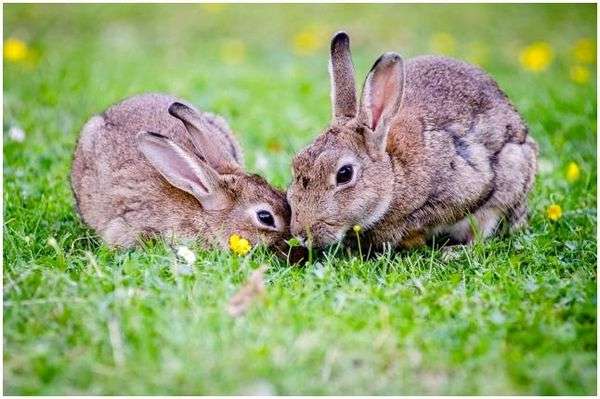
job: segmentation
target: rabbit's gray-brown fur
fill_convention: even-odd
[[[284,239],[289,236],[289,208],[283,193],[273,188],[262,178],[244,172],[241,150],[225,120],[209,113],[199,112],[171,96],[160,94],[144,94],[127,99],[111,107],[102,114],[91,118],[83,128],[75,153],[72,167],[71,182],[80,215],[110,246],[131,247],[143,236],[156,236],[200,239],[208,246],[227,247],[228,237],[235,233],[246,238],[253,244],[260,242],[285,248]],[[272,213],[274,226],[265,226],[256,215],[260,209]]]
[[[531,137],[523,120],[493,79],[479,68],[457,60],[435,56],[416,57],[405,62],[396,53],[386,53],[379,58],[365,80],[361,102],[357,101],[348,35],[340,31],[332,40],[330,70],[332,77],[333,122],[312,144],[297,154],[293,162],[294,179],[288,191],[288,199],[292,208],[291,232],[295,235],[312,240],[313,246],[322,247],[343,239],[348,229],[357,224],[365,228],[365,240],[376,246],[422,243],[427,237],[446,233],[454,242],[469,243],[479,232],[484,238],[496,232],[502,219],[514,230],[526,225],[527,195],[532,187],[536,171],[537,145]],[[349,164],[353,172],[352,179],[340,184],[349,174],[340,169]]]

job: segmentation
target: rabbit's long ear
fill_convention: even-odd
[[[137,136],[137,142],[138,148],[150,163],[171,185],[191,194],[200,202],[205,209],[218,209],[222,207],[223,197],[220,185],[220,175],[208,165],[182,149],[167,137],[156,133],[141,131]]]
[[[338,32],[333,37],[331,43],[329,68],[331,84],[331,95],[334,120],[342,120],[355,117],[357,112],[357,99],[354,72],[350,49],[350,43],[349,36],[344,32]]]
[[[215,123],[205,116],[186,105],[178,102],[175,102],[169,106],[168,112],[173,116],[181,120],[190,134],[190,138],[194,146],[204,158],[208,164],[221,173],[230,173],[234,170],[242,169],[238,161],[234,156],[238,151],[228,137],[223,140],[223,136],[227,134],[221,130]]]
[[[375,62],[364,83],[359,114],[359,119],[373,130],[373,135],[369,140],[377,151],[385,151],[387,141],[387,137],[391,122],[401,106],[404,88],[405,75],[403,59],[400,55],[396,53],[389,52],[384,54]]]

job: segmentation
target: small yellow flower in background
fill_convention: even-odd
[[[277,153],[282,151],[282,146],[279,140],[272,138],[267,143],[267,149],[272,152]]]
[[[218,13],[222,11],[226,6],[225,4],[219,3],[210,3],[206,4],[202,4],[202,7],[206,12],[211,13]]]
[[[446,54],[450,54],[454,52],[456,47],[456,42],[454,37],[448,33],[444,32],[440,32],[442,33],[437,33],[433,35],[430,41],[430,46],[432,50],[438,53]]]
[[[358,224],[353,226],[353,231],[356,233],[360,233],[362,231],[362,227]]]
[[[251,246],[248,240],[245,239],[236,234],[232,234],[229,239],[229,245],[231,250],[236,254],[242,256],[246,254],[251,250]]]
[[[567,167],[566,176],[567,181],[571,182],[572,183],[576,181],[580,178],[581,174],[581,171],[579,166],[574,162],[570,162]]]
[[[293,38],[293,48],[295,53],[299,55],[309,55],[313,53],[322,47],[324,43],[324,34],[323,30],[317,27],[309,27],[295,34]]]
[[[489,57],[489,50],[483,43],[479,42],[472,42],[467,45],[466,53],[466,57],[469,62],[479,65],[486,63]]]
[[[4,58],[12,62],[18,62],[23,61],[27,58],[29,54],[29,50],[27,44],[19,39],[14,38],[10,38],[4,41]]]
[[[588,38],[583,38],[576,42],[573,48],[573,55],[576,61],[586,64],[592,63],[596,61],[596,50],[594,41]]]
[[[579,84],[584,84],[588,82],[590,78],[591,74],[590,71],[587,67],[580,65],[575,65],[571,67],[570,72],[570,79]]]
[[[221,59],[224,63],[232,65],[238,65],[244,62],[246,54],[246,47],[243,41],[236,39],[232,39],[224,41],[221,45],[220,52]]]
[[[553,204],[548,207],[546,212],[549,219],[553,221],[556,221],[561,218],[562,214],[562,210],[559,204]]]
[[[520,62],[525,69],[534,72],[540,72],[546,70],[549,66],[553,57],[553,51],[549,44],[545,42],[536,42],[523,49],[520,54]]]

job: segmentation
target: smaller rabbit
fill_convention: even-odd
[[[503,220],[512,231],[526,225],[527,195],[533,186],[536,170],[537,146],[521,117],[492,78],[479,68],[457,60],[434,56],[421,56],[405,61],[397,53],[385,53],[375,62],[364,83],[360,103],[357,99],[348,35],[341,31],[332,38],[330,58],[333,114],[333,122],[313,143],[296,155],[293,161],[294,178],[287,194],[292,209],[291,232],[320,248],[342,240],[355,224],[364,228],[362,241],[377,248],[420,245],[428,238],[445,235],[454,243],[470,243],[476,236],[488,237],[497,232]]]
[[[227,248],[229,236],[236,234],[247,239],[254,245],[261,242],[277,249],[278,253],[286,256],[288,249],[284,241],[289,235],[290,210],[283,193],[272,187],[263,178],[244,172],[241,150],[228,125],[223,118],[205,112],[201,112],[173,97],[161,94],[144,94],[129,98],[111,107],[101,115],[92,117],[83,128],[74,156],[71,177],[71,182],[78,210],[83,220],[97,232],[108,245],[119,247],[131,247],[143,236],[162,236],[166,238],[199,238],[208,247]]]

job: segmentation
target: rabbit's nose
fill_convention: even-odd
[[[297,224],[293,224],[290,229],[292,236],[298,240],[302,246],[306,246],[307,240],[307,234],[305,229],[301,226]]]
[[[308,246],[311,239],[312,227],[308,221],[306,217],[299,218],[297,213],[292,216],[290,227],[290,231],[293,237],[297,238],[300,242],[302,246]],[[301,220],[304,223],[300,223]]]

